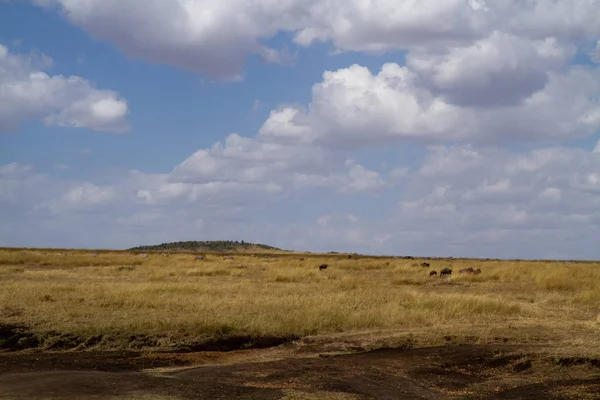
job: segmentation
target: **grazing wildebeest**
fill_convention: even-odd
[[[430,277],[433,276],[437,275],[437,271],[433,270],[434,271],[430,271],[429,275]]]
[[[351,259],[352,257],[352,255],[348,255],[348,257],[346,258]]]
[[[453,270],[449,268],[445,268],[440,271],[440,277],[446,276],[447,275],[451,275],[452,271]]]
[[[473,271],[474,271],[472,267],[468,267],[470,268],[464,268],[460,270],[459,269],[459,273],[467,273],[465,272],[473,273]]]
[[[385,265],[388,266],[390,265],[390,262],[386,262]]]
[[[196,260],[204,260],[207,258],[203,255],[198,255],[200,256],[196,256],[195,259]]]
[[[418,263],[414,263],[413,262],[412,267],[419,267],[419,264]]]
[[[299,260],[299,261],[303,261],[306,259],[304,257],[300,257]]]
[[[482,271],[478,268],[479,269],[475,269],[473,272],[473,274],[480,274],[481,272]]]
[[[419,265],[422,267],[430,267],[430,264],[425,262],[423,262]]]
[[[322,264],[319,266],[319,270],[324,270],[328,268],[328,264]]]

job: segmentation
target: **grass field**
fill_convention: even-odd
[[[441,344],[449,342],[488,343],[495,342],[530,343],[543,342],[561,346],[600,351],[600,262],[484,261],[474,260],[428,260],[430,268],[412,266],[424,260],[394,258],[352,257],[333,255],[279,254],[268,257],[236,254],[232,260],[224,260],[223,255],[207,255],[206,260],[195,260],[195,254],[172,254],[150,253],[145,258],[137,252],[102,251],[95,255],[90,251],[1,249],[0,254],[0,325],[15,325],[37,334],[40,347],[73,346],[106,348],[199,346],[212,340],[241,337],[258,338],[285,338],[315,335],[359,335],[385,341],[410,341],[412,346]],[[440,270],[445,267],[454,269],[450,277],[429,277],[429,270]],[[481,268],[482,274],[458,273],[464,267]],[[317,266],[327,262],[328,268],[321,272]]]

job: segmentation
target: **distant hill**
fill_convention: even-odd
[[[242,241],[181,241],[179,242],[164,243],[156,245],[139,246],[127,249],[133,251],[133,250],[150,251],[154,250],[163,251],[176,251],[199,252],[233,252],[237,251],[246,252],[275,251],[286,251],[278,248],[262,244],[251,243]]]

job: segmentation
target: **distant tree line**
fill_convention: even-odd
[[[233,241],[229,240],[225,241],[221,240],[222,241],[184,241],[165,243],[154,245],[139,246],[127,249],[133,251],[137,250],[144,251],[149,251],[153,250],[164,251],[212,251],[217,252],[241,250],[253,249],[257,249],[281,251],[281,249],[263,244],[259,244],[242,241]]]

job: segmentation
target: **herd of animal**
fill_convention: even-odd
[[[459,273],[469,273],[477,275],[477,274],[481,274],[482,270],[478,268],[474,270],[471,266],[467,268],[459,269]],[[452,269],[447,267],[440,270],[439,277],[448,276],[452,274]],[[429,268],[430,264],[426,262],[420,263],[422,264],[415,263],[411,266],[416,267],[420,267]],[[438,272],[436,270],[432,270],[428,273],[430,277],[437,276]]]
[[[479,268],[475,269],[471,267],[459,269],[459,273],[470,273],[476,275],[482,272]],[[449,276],[452,274],[452,269],[447,267],[442,269],[439,273],[440,277]],[[431,264],[424,262],[420,264],[415,263],[412,267],[424,267],[429,268]],[[328,269],[328,264],[323,264],[319,265],[319,270],[322,271]],[[430,277],[438,275],[438,273],[436,270],[432,270],[428,273]],[[390,265],[390,263],[386,261],[386,265]],[[304,258],[300,259],[304,261]]]

